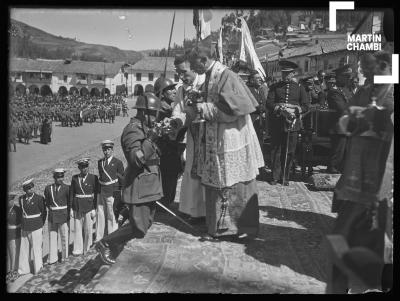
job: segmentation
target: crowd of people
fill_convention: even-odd
[[[104,97],[68,95],[41,96],[36,94],[30,94],[28,95],[18,95],[11,97],[9,104],[9,133],[8,150],[16,152],[16,142],[29,144],[30,139],[40,137],[41,144],[47,144],[51,142],[51,138],[53,122],[59,122],[62,127],[75,127],[82,126],[84,122],[89,123],[97,122],[113,123],[116,116],[121,116],[122,110],[122,117],[128,116],[128,107],[122,95],[108,95]]]
[[[48,187],[44,197],[34,197],[31,181],[22,185],[26,194],[20,198],[20,208],[26,211],[29,202],[34,210],[22,216],[21,248],[33,243],[32,231],[39,231],[45,220],[47,206],[49,212],[72,209],[72,215],[65,213],[64,223],[70,215],[75,223],[74,254],[86,253],[92,243],[91,220],[97,215],[96,248],[105,264],[113,264],[125,243],[133,238],[144,238],[153,221],[157,204],[171,208],[175,197],[179,175],[183,175],[179,200],[179,209],[191,224],[204,223],[207,229],[200,240],[213,242],[228,238],[238,242],[244,242],[255,238],[259,231],[259,217],[257,177],[266,164],[262,149],[265,133],[270,136],[271,146],[270,153],[271,185],[288,186],[300,130],[309,122],[303,116],[314,107],[331,110],[328,132],[330,136],[332,152],[327,166],[329,172],[342,174],[335,190],[332,208],[338,215],[332,234],[342,235],[352,250],[356,249],[356,256],[349,253],[347,266],[362,279],[368,288],[377,288],[380,284],[368,280],[371,273],[381,276],[381,270],[362,271],[372,260],[379,261],[382,267],[391,264],[390,243],[393,238],[390,232],[392,200],[391,189],[393,138],[393,84],[373,84],[373,75],[391,75],[391,55],[384,51],[363,55],[358,70],[352,70],[349,65],[341,66],[328,75],[321,71],[313,77],[296,80],[296,63],[280,60],[282,79],[275,83],[262,80],[258,71],[250,70],[248,84],[235,72],[244,67],[230,69],[216,60],[210,38],[206,38],[188,53],[175,59],[176,72],[183,83],[177,90],[174,81],[161,76],[154,85],[154,92],[146,92],[136,100],[137,113],[121,133],[121,145],[128,165],[125,170],[120,160],[112,157],[112,142],[103,142],[104,159],[98,161],[99,176],[87,174],[88,159],[79,162],[80,174],[73,177],[65,203],[52,193],[58,189],[56,171],[54,188]],[[346,293],[351,286],[345,271],[333,262],[327,292]],[[129,224],[119,227],[117,214],[129,220]],[[21,272],[28,270],[19,264]],[[356,74],[363,82],[354,80]],[[360,258],[366,259],[360,266]]]

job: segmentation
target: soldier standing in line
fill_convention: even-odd
[[[8,147],[8,151],[11,152],[11,145],[13,145],[13,151],[16,152],[16,145],[17,133],[18,129],[15,118],[13,116],[9,121],[10,128],[9,128]]]
[[[70,193],[70,201],[73,212],[74,224],[74,237],[73,256],[79,256],[86,253],[92,245],[93,235],[93,223],[92,219],[94,219],[96,214],[95,209],[96,208],[97,196],[99,189],[98,176],[89,173],[89,158],[83,158],[77,162],[80,173],[73,176],[71,180]]]
[[[10,273],[13,278],[15,277],[15,273],[18,273],[19,258],[21,238],[21,231],[22,211],[20,207],[15,205],[15,197],[18,195],[14,193],[9,193],[8,197],[7,234],[7,273]]]
[[[341,130],[338,123],[339,119],[343,114],[348,102],[349,102],[353,95],[349,88],[347,86],[352,74],[352,70],[348,64],[334,70],[336,77],[336,86],[329,90],[327,96],[328,108],[336,111],[336,113],[332,115],[330,122],[332,126],[330,129],[331,141],[331,156],[327,172],[335,174],[341,173],[343,167],[347,138],[345,134]]]
[[[43,197],[33,192],[34,182],[33,184],[33,179],[29,179],[22,184],[25,194],[19,198],[20,207],[23,213],[22,224],[21,242],[18,273],[21,275],[31,273],[30,264],[30,254],[33,253],[33,274],[37,274],[41,269],[43,265],[42,252],[43,233],[42,232],[44,223],[45,223],[47,213]]]
[[[104,155],[104,158],[98,160],[98,166],[100,190],[100,194],[97,203],[97,214],[96,237],[96,241],[102,240],[104,233],[109,234],[118,229],[118,224],[114,212],[115,195],[119,192],[119,178],[123,175],[124,169],[122,161],[113,156],[113,152],[114,142],[110,140],[104,140],[101,144]]]
[[[130,120],[129,124],[125,127],[121,136],[121,145],[126,159],[128,163],[123,184],[122,199],[129,207],[129,223],[105,237],[96,244],[96,250],[99,252],[104,263],[109,264],[114,264],[118,252],[125,243],[134,238],[143,238],[152,224],[154,218],[156,206],[155,201],[160,200],[163,195],[160,168],[160,152],[156,144],[159,135],[151,128],[156,119],[161,106],[160,100],[152,93],[147,92],[141,97],[136,102],[137,115]]]
[[[295,82],[292,78],[295,74],[295,70],[298,66],[294,63],[289,61],[280,61],[279,64],[282,74],[282,81],[271,86],[269,92],[266,103],[266,107],[269,112],[271,143],[271,162],[272,178],[271,185],[276,185],[278,181],[282,181],[282,184],[286,186],[289,185],[288,179],[295,153],[297,143],[298,133],[301,127],[300,121],[300,113],[306,112],[309,108],[310,100],[303,86]],[[285,173],[286,178],[284,183],[282,177],[284,168],[285,160],[287,154],[287,161]]]
[[[68,257],[68,249],[69,245],[68,240],[68,223],[70,212],[70,199],[69,194],[70,190],[70,186],[63,183],[65,169],[55,169],[53,173],[54,183],[46,186],[44,191],[45,203],[49,212],[48,216],[49,248],[49,264],[55,264],[58,260],[58,239],[61,239],[62,255],[61,263]]]

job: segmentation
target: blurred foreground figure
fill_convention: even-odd
[[[344,265],[356,275],[363,283],[366,289],[381,289],[380,281],[384,262],[385,232],[391,232],[391,218],[388,214],[391,203],[393,162],[388,161],[389,153],[392,146],[393,124],[391,117],[394,108],[393,85],[385,84],[373,84],[373,75],[391,75],[391,55],[385,52],[378,52],[373,55],[367,54],[361,60],[361,68],[366,80],[365,85],[360,88],[349,103],[344,116],[340,120],[339,124],[341,128],[349,137],[348,150],[346,155],[343,173],[336,186],[331,211],[339,213],[332,234],[342,236],[350,249],[343,256]],[[333,264],[327,288],[327,293],[346,293],[347,289],[352,288],[352,284],[338,262]],[[386,235],[386,240],[392,235]]]

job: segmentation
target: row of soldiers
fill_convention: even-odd
[[[61,263],[67,258],[69,253],[69,245],[73,240],[73,256],[79,256],[86,253],[93,244],[93,222],[96,218],[96,232],[95,237],[97,241],[118,229],[118,219],[121,208],[121,177],[125,171],[122,161],[113,156],[113,141],[106,140],[101,143],[104,159],[98,160],[98,176],[88,172],[90,158],[83,158],[76,162],[81,173],[73,175],[70,186],[63,182],[65,170],[58,168],[53,171],[54,183],[46,186],[44,190],[43,196],[33,191],[34,186],[33,179],[29,179],[22,184],[24,194],[15,202],[16,194],[9,194],[8,220],[8,271],[12,277],[32,272],[35,274],[39,272],[43,265],[43,253],[42,249],[43,235],[43,228],[47,217],[49,238],[49,264],[54,264],[59,261],[58,252],[58,242],[61,242]],[[33,269],[30,268],[31,252],[33,256]],[[72,221],[74,230],[69,229]]]
[[[121,96],[108,96],[104,98],[84,97],[80,97],[72,95],[64,97],[54,96],[53,97],[47,96],[45,97],[28,95],[23,97],[14,97],[10,99],[9,108],[9,123],[10,127],[9,134],[9,152],[13,146],[15,152],[17,139],[21,142],[28,144],[30,139],[37,138],[40,134],[41,143],[46,144],[51,142],[52,122],[60,122],[62,126],[82,126],[84,122],[93,123],[98,119],[102,122],[114,123],[115,117],[120,115],[122,109],[123,117],[128,116],[127,112],[128,110],[126,102]]]

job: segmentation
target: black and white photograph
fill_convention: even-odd
[[[5,278],[7,293],[193,294],[389,294],[393,287],[393,218],[394,98],[399,79],[399,58],[395,50],[394,31],[399,13],[390,7],[364,8],[356,1],[325,2],[319,7],[231,7],[48,7],[8,6],[6,75],[8,79],[7,162]]]

